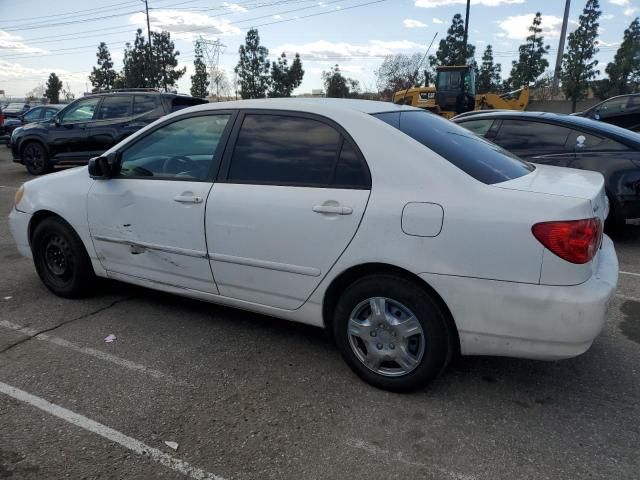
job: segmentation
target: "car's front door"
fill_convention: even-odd
[[[573,145],[567,145],[568,138],[572,130],[559,125],[550,123],[526,120],[504,119],[495,137],[492,141],[523,159],[535,163],[559,166],[568,166],[575,158]]]
[[[314,116],[282,112],[249,111],[241,115],[236,124],[227,149],[219,177],[208,199],[206,214],[207,243],[212,267],[221,295],[259,304],[286,309],[296,309],[303,304],[347,247],[355,234],[367,204],[370,191],[370,178],[365,161],[356,146],[344,131],[328,120]]]
[[[210,293],[217,293],[207,254],[204,225],[206,200],[209,195],[233,114],[229,111],[195,115],[175,119],[127,145],[120,154],[121,170],[117,177],[104,180],[96,180],[88,195],[88,215],[90,231],[99,258],[104,268],[115,278],[131,279],[140,278],[167,285]]]
[[[54,156],[61,160],[88,160],[91,156],[90,146],[86,130],[87,126],[93,119],[97,108],[101,99],[100,97],[90,97],[76,102],[59,114],[59,121],[49,123],[49,145]]]

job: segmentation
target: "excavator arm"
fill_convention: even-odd
[[[506,110],[525,110],[529,102],[529,87],[527,86],[522,88],[505,94],[484,93],[476,95],[476,99],[475,110],[485,110],[489,109]]]

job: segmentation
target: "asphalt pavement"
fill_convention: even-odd
[[[631,227],[615,239],[622,275],[605,330],[587,353],[571,360],[543,362],[471,356],[457,360],[440,379],[422,392],[400,395],[373,389],[354,376],[322,330],[113,282],[104,282],[95,296],[82,300],[65,300],[52,295],[39,281],[31,261],[17,255],[4,213],[0,219],[0,479],[284,479],[436,479],[441,480],[586,479],[639,479],[640,467],[640,227]],[[11,163],[9,151],[0,145],[0,212],[9,212],[17,186],[30,178],[22,166]],[[117,337],[111,344],[103,341],[110,333]]]

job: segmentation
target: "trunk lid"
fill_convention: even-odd
[[[536,169],[529,174],[509,181],[493,185],[494,187],[545,194],[584,199],[590,201],[594,217],[598,217],[604,223],[609,209],[604,186],[604,178],[601,173],[576,169],[536,164]]]

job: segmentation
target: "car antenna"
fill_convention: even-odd
[[[438,32],[436,32],[428,48],[418,66],[417,70],[419,71],[422,65],[426,59],[429,52],[438,34]],[[404,104],[404,102],[406,95],[411,87],[409,86],[408,86],[404,93],[402,98],[401,100],[401,104]]]

